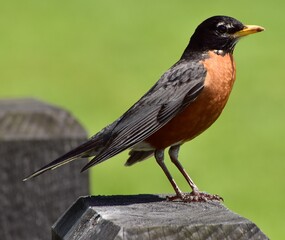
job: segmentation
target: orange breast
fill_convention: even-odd
[[[218,55],[213,52],[210,52],[210,57],[203,61],[202,62],[206,68],[207,72],[204,87],[197,99],[184,110],[163,127],[147,139],[145,141],[149,143],[154,147],[158,149],[163,149],[176,143],[188,141],[200,134],[214,123],[221,113],[228,99],[235,80],[235,66],[232,54],[227,54],[224,56]]]

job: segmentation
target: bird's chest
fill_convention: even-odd
[[[236,72],[235,69],[235,65],[232,54],[227,54],[224,56],[218,55],[213,52],[209,52],[210,57],[202,62],[207,70],[207,74],[205,80],[204,89],[201,95],[204,96],[200,97],[205,99],[210,106],[213,107],[217,104],[220,105],[224,105],[226,102],[232,89],[235,80],[235,76]],[[212,105],[211,102],[216,103]]]
[[[209,52],[210,57],[202,62],[207,70],[207,72],[204,84],[204,88],[200,94],[195,101],[191,104],[179,115],[177,121],[180,117],[180,123],[185,125],[185,134],[189,136],[187,139],[191,139],[198,135],[210,126],[219,116],[224,108],[226,104],[232,89],[235,79],[235,65],[232,54],[227,54],[223,56],[215,54],[214,52]]]
[[[207,72],[204,84],[204,88],[199,95],[197,99],[176,116],[172,120],[159,130],[149,139],[152,145],[162,148],[171,145],[192,139],[201,133],[214,123],[221,113],[228,99],[235,80],[235,66],[232,55],[228,54],[224,56],[218,55],[213,52],[211,52],[209,57],[202,62],[207,70]]]

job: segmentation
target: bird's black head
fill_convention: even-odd
[[[196,29],[190,40],[190,42],[183,55],[186,54],[186,55],[190,52],[202,52],[212,50],[221,50],[225,53],[232,53],[236,44],[240,37],[248,35],[254,33],[259,32],[264,30],[262,27],[250,25],[245,25],[240,22],[232,17],[224,16],[214,16],[203,21]]]

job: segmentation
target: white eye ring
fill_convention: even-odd
[[[217,24],[217,31],[222,34],[227,32],[228,30],[227,26],[223,24],[219,24],[218,26]]]

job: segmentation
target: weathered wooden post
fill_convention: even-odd
[[[263,240],[268,239],[260,229],[252,222],[230,211],[219,202],[197,203],[191,203],[173,202],[165,201],[165,196],[153,195],[137,195],[135,196],[112,196],[82,197],[56,222],[52,228],[52,240],[91,240],[95,239],[102,240],[183,240],[189,239],[194,240],[220,240],[224,239],[233,240],[253,240],[258,239]]]
[[[252,222],[232,212],[218,202],[196,203],[168,202],[163,195],[109,196],[80,197],[67,211],[63,213],[79,196],[88,194],[88,174],[79,174],[79,168],[86,163],[75,162],[24,183],[21,180],[36,169],[62,154],[86,139],[86,134],[82,127],[65,111],[38,101],[27,99],[20,100],[0,100],[0,213],[0,228],[1,240],[49,239],[58,240],[91,240],[95,239],[104,240],[134,239],[163,240],[179,240],[190,239],[194,240],[211,239],[268,239],[266,235]]]
[[[27,182],[22,182],[23,178],[40,167],[79,144],[86,139],[86,132],[74,118],[67,112],[59,108],[31,99],[22,99],[14,100],[0,100],[0,236],[1,240],[46,240],[51,239],[51,226],[56,220],[70,205],[79,196],[88,194],[88,175],[79,173],[80,167],[86,163],[78,161],[60,168]]]

